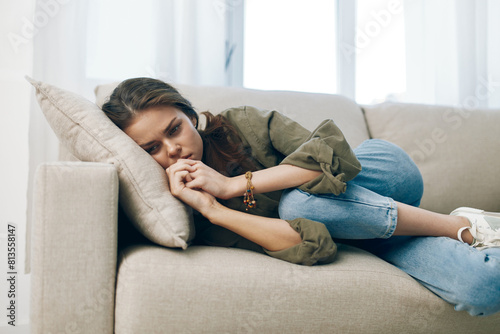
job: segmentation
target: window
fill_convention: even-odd
[[[157,43],[150,31],[155,31],[155,21],[154,13],[158,11],[154,2],[150,1],[134,2],[128,1],[120,3],[121,11],[116,12],[117,2],[113,1],[106,2],[90,2],[88,16],[89,21],[87,39],[87,51],[86,74],[88,78],[120,80],[124,78],[148,75],[155,76],[149,64],[154,63],[154,58],[157,53]]]
[[[243,85],[248,88],[282,90],[290,90],[342,94],[352,98],[361,103],[373,103],[396,98],[406,91],[405,35],[403,3],[399,0],[312,0],[307,2],[298,0],[251,0],[244,3],[244,28]]]
[[[357,0],[355,42],[356,62],[355,95],[357,103],[368,104],[380,102],[387,100],[399,100],[406,90],[405,35],[403,1],[373,0]]]
[[[252,0],[245,1],[244,14],[244,28],[243,85],[248,88],[279,90],[290,90],[316,92],[333,93],[337,92],[337,74],[336,57],[337,53],[336,38],[336,1],[326,0],[313,0],[309,1],[293,0]]]

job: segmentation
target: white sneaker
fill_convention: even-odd
[[[469,229],[469,230],[473,237],[473,243],[470,245],[480,250],[492,247],[500,247],[500,213],[486,212],[483,210],[465,207],[460,207],[449,214],[452,215],[466,217],[470,222],[471,226],[461,228],[458,232],[458,239],[463,242],[461,235],[465,229]]]

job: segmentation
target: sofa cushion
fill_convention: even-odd
[[[470,110],[441,106],[395,103],[385,103],[379,105],[365,106],[364,110],[369,130],[373,138],[385,139],[402,147],[413,159],[422,173],[424,181],[424,194],[421,205],[424,208],[443,213],[449,213],[454,209],[461,206],[471,206],[490,211],[500,211],[500,179],[499,175],[500,157],[500,110]]]
[[[102,111],[93,103],[78,95],[42,82],[37,81],[27,78],[36,89],[36,95],[39,103],[50,125],[61,142],[76,158],[82,161],[111,163],[116,166],[118,172],[120,204],[136,228],[152,241],[164,246],[185,248],[194,235],[194,225],[192,219],[191,209],[171,195],[168,189],[168,181],[165,172],[159,164],[122,131],[110,121]]]
[[[356,248],[345,245],[340,245],[337,259],[333,264],[309,267],[296,265],[250,251],[218,247],[196,246],[190,247],[185,251],[139,245],[126,249],[121,257],[117,279],[115,319],[115,333],[126,333],[238,333],[242,332],[279,333],[488,333],[498,322],[499,316],[482,318],[455,311],[452,305],[442,300],[405,273],[371,254]]]

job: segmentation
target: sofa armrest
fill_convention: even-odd
[[[114,307],[117,249],[118,180],[116,168],[112,164],[80,162],[56,162],[43,164],[38,167],[35,178],[34,209],[32,243],[31,306],[30,312],[32,333],[64,333],[68,332],[89,333],[113,333],[114,325]]]

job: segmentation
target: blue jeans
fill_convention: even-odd
[[[421,175],[417,167],[405,152],[395,145],[383,140],[372,139],[364,142],[354,150],[363,168],[359,175],[347,183],[347,191],[339,196],[331,195],[313,195],[297,189],[286,190],[282,196],[279,209],[281,219],[305,218],[324,223],[334,239],[339,239],[367,250],[409,274],[434,293],[454,305],[456,310],[465,310],[472,315],[489,315],[500,311],[500,248],[491,248],[480,251],[464,243],[445,237],[428,237],[392,236],[397,223],[397,202],[418,206],[423,193],[423,184]]]

